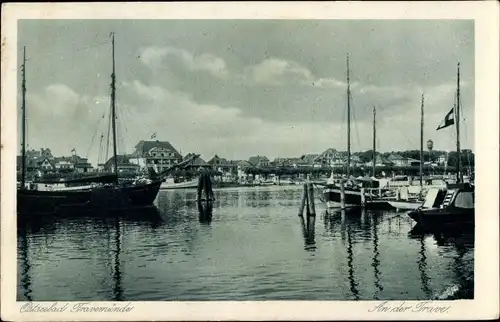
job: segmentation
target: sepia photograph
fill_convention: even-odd
[[[82,17],[32,15],[13,21],[9,53],[9,90],[2,75],[2,94],[10,94],[9,107],[2,98],[2,203],[10,188],[9,213],[2,207],[2,254],[5,244],[6,222],[3,217],[9,217],[12,237],[12,300],[19,304],[15,314],[84,313],[126,313],[134,310],[136,301],[176,303],[306,301],[372,302],[362,312],[386,313],[391,312],[429,314],[432,319],[449,318],[454,303],[478,300],[478,222],[487,219],[484,210],[475,216],[476,194],[476,171],[485,152],[477,143],[485,135],[498,136],[498,127],[478,136],[484,117],[478,115],[478,45],[477,21],[473,18],[300,18],[179,18],[149,19],[115,16],[102,15]],[[10,109],[12,133],[5,137],[4,110]],[[495,174],[496,163],[482,164],[482,175]],[[496,195],[495,191],[481,186],[480,195]],[[7,55],[2,47],[2,66]],[[12,166],[4,167],[7,157]]]

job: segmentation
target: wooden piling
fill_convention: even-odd
[[[303,193],[301,203],[299,210],[298,216],[303,216],[304,209],[306,205],[306,201],[308,197],[307,190],[307,184],[304,184],[303,187]]]
[[[361,188],[361,205],[364,207],[366,205],[366,201],[365,188]]]
[[[340,182],[340,197],[341,209],[345,209],[345,193],[344,186],[344,182],[343,178]]]
[[[315,216],[316,214],[315,209],[314,190],[313,185],[314,184],[310,183],[308,185],[308,192],[309,210],[308,215]]]

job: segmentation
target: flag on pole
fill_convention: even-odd
[[[71,151],[72,153],[77,151],[76,150],[74,147]]]
[[[454,124],[455,123],[454,118],[454,108],[452,108],[446,115],[444,119],[441,123],[436,130],[439,130],[447,127]]]
[[[151,139],[152,139],[156,138],[156,132],[155,132],[151,135]]]

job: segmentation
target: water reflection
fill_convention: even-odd
[[[347,225],[346,233],[347,235],[347,258],[348,270],[349,274],[348,278],[351,292],[354,297],[355,301],[360,299],[358,287],[358,283],[356,281],[354,276],[353,251],[353,246],[351,227],[350,225]],[[343,217],[344,217],[348,214],[343,213]],[[352,218],[357,218],[353,216]],[[345,212],[344,210],[341,212]]]
[[[322,224],[316,226],[314,216],[299,217],[300,229],[296,220],[302,189],[264,188],[217,190],[217,202],[197,204],[195,191],[161,191],[155,208],[111,214],[75,214],[19,220],[18,249],[18,296],[20,300],[208,300],[281,300],[285,299],[312,300],[431,299],[434,291],[439,295],[450,288],[455,298],[473,298],[473,259],[474,237],[440,232],[419,232],[407,216],[389,212],[366,211],[358,208],[326,212],[322,204],[316,203],[318,214],[323,213]],[[469,293],[461,293],[449,285],[465,285]],[[292,242],[301,246],[289,247]]]
[[[201,223],[210,224],[212,220],[213,207],[213,203],[209,201],[200,201],[198,202],[199,222]]]
[[[31,285],[31,278],[30,274],[31,266],[29,258],[29,248],[30,250],[26,227],[25,228],[23,224],[18,230],[19,237],[20,243],[19,248],[20,246],[21,275],[21,285],[23,290],[24,290],[23,294],[27,301],[32,301],[31,292],[32,294]]]
[[[115,301],[123,301],[122,275],[121,270],[121,263],[120,259],[121,251],[121,240],[120,221],[118,215],[115,218],[115,245],[114,268],[113,279],[114,283],[113,288],[113,295]]]
[[[473,259],[474,237],[474,232],[457,229],[453,230],[443,230],[437,231],[423,227],[417,224],[412,229],[408,234],[409,238],[419,240],[420,244],[420,250],[419,269],[421,273],[422,290],[429,297],[433,296],[432,294],[439,299],[470,299],[474,298],[474,278]],[[438,247],[441,247],[440,252],[447,256],[451,255],[450,251],[454,250],[453,260],[450,262],[451,270],[454,274],[455,283],[440,291],[437,295],[432,292],[429,287],[429,279],[427,275],[427,259],[425,241],[426,238],[432,238]],[[469,254],[471,258],[465,259]]]
[[[305,221],[303,216],[299,216],[301,224],[303,234],[304,242],[304,249],[308,251],[312,251],[316,250],[315,235],[315,221],[316,217],[308,215],[307,218],[307,224]]]
[[[380,280],[380,274],[381,276],[380,267],[380,259],[379,244],[378,229],[379,219],[377,214],[372,214],[372,221],[373,249],[372,266],[374,270],[375,291],[373,299],[379,300],[379,295],[383,290]]]
[[[429,278],[426,271],[427,269],[427,261],[425,245],[425,239],[423,235],[419,237],[420,245],[420,249],[419,254],[420,256],[418,262],[418,266],[420,273],[421,284],[422,286],[422,290],[427,297],[427,298],[431,298],[432,294],[432,292],[430,288],[429,287]]]

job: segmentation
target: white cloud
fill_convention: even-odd
[[[223,107],[213,104],[199,104],[185,94],[171,92],[164,88],[157,86],[149,86],[138,81],[126,85],[129,89],[137,93],[144,102],[153,102],[150,111],[141,119],[141,123],[148,124],[148,128],[138,129],[137,140],[142,139],[151,131],[156,131],[159,139],[172,141],[173,145],[186,152],[191,151],[202,153],[205,158],[209,158],[215,154],[230,158],[246,158],[252,155],[264,154],[270,157],[283,156],[295,156],[297,148],[306,153],[310,151],[321,151],[332,145],[338,137],[331,134],[338,132],[338,127],[332,124],[302,123],[295,124],[265,121],[259,118],[246,116],[239,109],[232,107]]]
[[[143,64],[153,69],[160,67],[165,64],[169,64],[165,60],[171,56],[173,56],[181,60],[184,65],[191,71],[205,71],[210,73],[216,77],[224,78],[228,76],[228,71],[224,60],[209,53],[203,53],[199,55],[196,55],[186,50],[172,47],[156,47],[152,47],[142,48],[138,53]]]
[[[249,79],[257,83],[271,85],[282,85],[286,83],[297,81],[306,82],[312,80],[312,73],[306,68],[294,62],[276,58],[268,58],[259,63],[245,68],[244,73]]]

